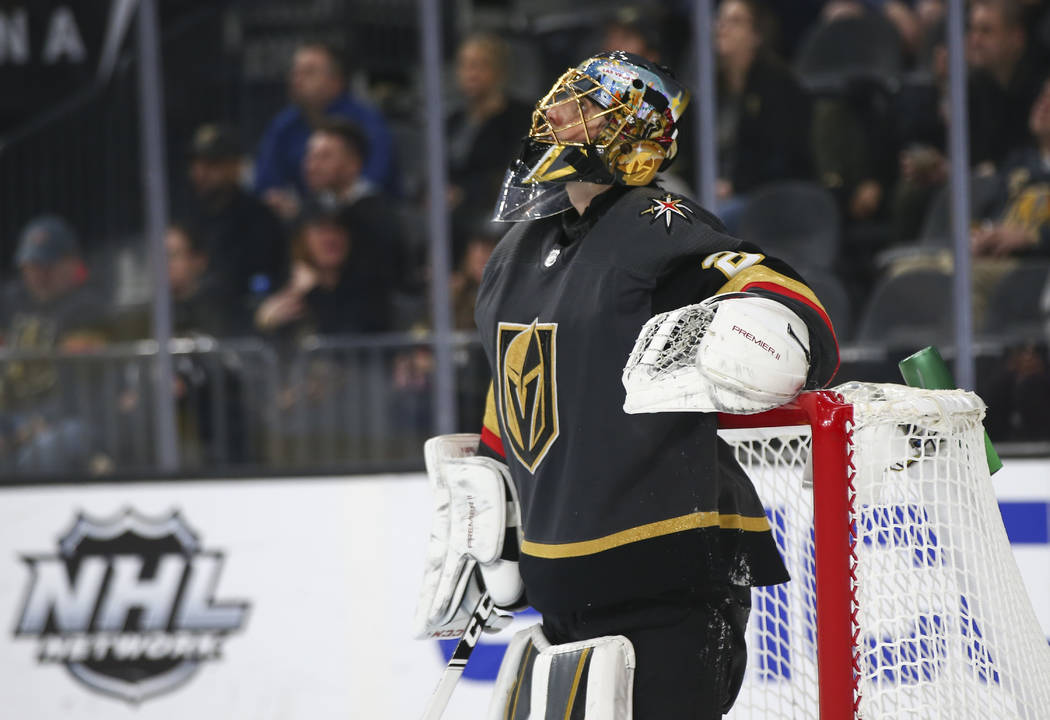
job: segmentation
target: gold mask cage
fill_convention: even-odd
[[[555,146],[593,147],[602,153],[606,166],[626,185],[646,185],[651,181],[666,159],[672,158],[676,153],[676,142],[664,145],[653,139],[644,139],[639,137],[656,129],[639,121],[637,114],[643,102],[645,87],[639,84],[629,88],[625,99],[614,96],[589,76],[575,68],[570,68],[558,79],[550,90],[537,104],[533,112],[529,136],[531,140]],[[546,114],[554,107],[571,103],[575,110],[574,119],[555,128]],[[583,139],[567,140],[563,137],[567,130],[583,126]],[[588,123],[601,118],[608,118],[592,137]],[[612,100],[606,108],[595,97],[599,92]]]
[[[593,96],[604,89],[590,77],[573,67],[559,77],[551,89],[537,104],[533,112],[529,137],[539,142],[565,146],[594,146],[600,149],[607,148],[623,130],[633,116],[633,109],[615,96],[611,105],[605,109]],[[557,106],[570,103],[575,104],[575,120],[555,128],[547,116],[548,111]],[[580,126],[584,129],[584,140],[564,140],[559,134]],[[608,118],[592,139],[588,122],[602,118]],[[579,86],[586,86],[587,90],[579,91]],[[599,111],[587,114],[593,108]]]

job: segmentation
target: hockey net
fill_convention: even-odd
[[[723,416],[721,433],[756,484],[793,581],[782,586],[755,589],[749,631],[749,663],[744,685],[730,718],[879,719],[1050,718],[1050,649],[1032,608],[1011,551],[987,469],[982,424],[984,405],[974,394],[961,391],[927,391],[896,385],[849,383],[832,392],[804,393],[795,405],[757,416]]]

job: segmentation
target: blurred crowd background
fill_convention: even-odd
[[[598,50],[625,49],[670,66],[689,85],[696,86],[693,2],[449,0],[440,3],[441,103],[424,93],[419,3],[414,0],[164,0],[157,4],[163,111],[164,249],[173,341],[158,347],[145,202],[151,168],[144,165],[134,1],[0,3],[0,103],[0,476],[54,477],[355,472],[420,468],[422,440],[436,432],[435,418],[452,409],[456,431],[477,431],[489,377],[473,329],[473,302],[484,264],[504,229],[489,220],[502,176],[528,128],[532,106],[561,72]],[[896,362],[928,344],[952,358],[952,244],[949,215],[947,0],[724,0],[711,3],[716,85],[716,208],[732,232],[793,263],[819,294],[836,326],[843,359],[837,380],[900,381]],[[988,404],[987,431],[1006,454],[1050,454],[1050,272],[1050,1],[969,0],[965,9],[976,388]],[[437,407],[433,284],[448,287],[452,320],[452,408]],[[658,181],[671,190],[694,195],[698,169],[693,105],[685,117],[679,160]],[[447,157],[446,197],[428,197],[426,120],[441,116]],[[434,201],[447,213],[451,272],[435,274],[430,249]],[[173,414],[176,466],[157,463],[164,408]],[[171,358],[171,383],[158,386],[159,358]]]

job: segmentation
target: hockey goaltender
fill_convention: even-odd
[[[783,404],[804,389],[825,386],[838,368],[838,347],[828,315],[802,277],[785,263],[726,233],[720,221],[690,199],[661,188],[658,173],[674,160],[679,120],[690,95],[667,69],[625,52],[598,54],[563,74],[537,104],[521,155],[506,176],[494,219],[513,223],[486,266],[476,305],[476,319],[493,378],[481,435],[450,435],[429,440],[425,451],[436,510],[415,629],[422,638],[466,633],[446,674],[459,670],[480,629],[504,626],[510,610],[530,605],[541,613],[543,623],[516,634],[503,660],[489,712],[491,719],[584,718],[588,720],[707,720],[728,712],[740,687],[746,662],[744,633],[750,609],[750,588],[789,580],[755,489],[716,434],[717,412],[754,413]],[[449,689],[443,682],[426,717],[439,717]]]

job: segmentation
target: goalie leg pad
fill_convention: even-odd
[[[480,568],[489,591],[498,606],[512,605],[524,592],[514,562],[503,561],[501,556],[508,527],[514,528],[519,524],[512,483],[505,465],[489,458],[473,456],[479,436],[462,434],[433,438],[425,444],[425,458],[433,496],[433,521],[425,564],[422,589],[414,624],[415,635],[421,638],[432,637],[439,632],[455,631],[464,620],[465,595],[479,584],[474,571]]]
[[[559,720],[572,716],[579,702],[584,703],[584,720],[631,720],[635,661],[633,646],[627,638],[621,635],[601,637],[584,641],[553,645],[546,639],[539,624],[516,633],[509,645],[499,672],[488,713],[489,720]]]

